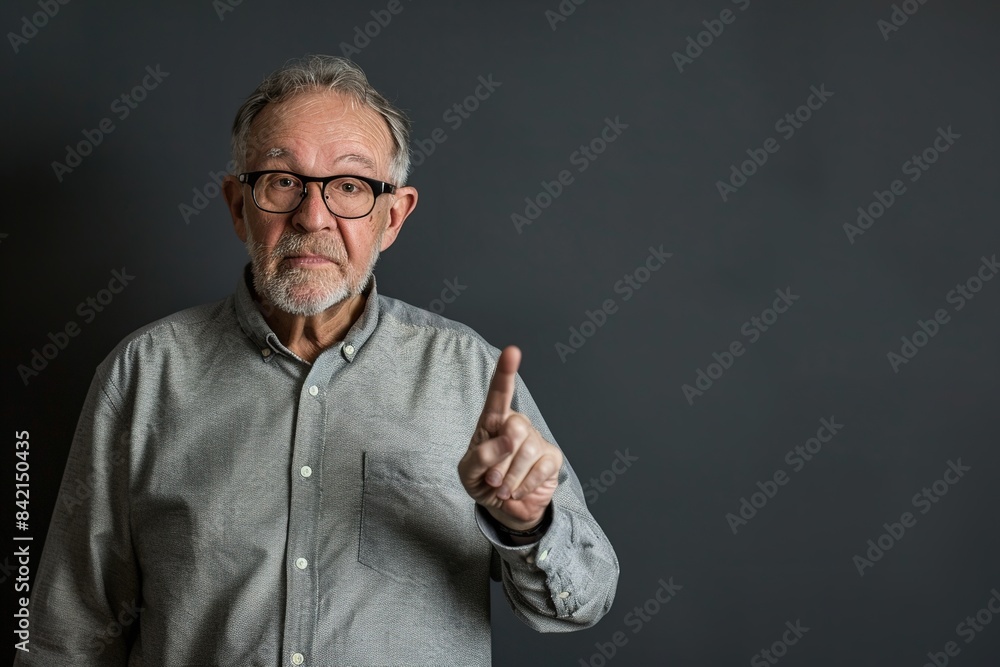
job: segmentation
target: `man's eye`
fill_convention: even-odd
[[[357,192],[357,187],[354,183],[346,182],[341,185],[341,189],[343,192],[351,194]]]
[[[293,179],[285,177],[277,180],[277,186],[283,188],[288,188],[293,187],[294,183]]]

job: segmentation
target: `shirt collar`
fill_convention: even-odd
[[[235,306],[238,320],[243,331],[254,343],[265,361],[269,361],[275,353],[283,354],[294,357],[293,353],[285,347],[267,323],[253,298],[250,286],[252,280],[251,265],[247,263],[238,282],[235,297]],[[343,340],[336,343],[322,353],[326,354],[331,350],[337,350],[347,361],[352,361],[374,331],[379,319],[379,301],[375,276],[373,274],[363,292],[366,296],[366,304],[361,314],[348,331]]]

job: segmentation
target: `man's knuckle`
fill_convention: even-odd
[[[523,440],[527,440],[531,438],[533,431],[530,423],[525,420],[515,420],[514,422],[513,429],[519,438]]]

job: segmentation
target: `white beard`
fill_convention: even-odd
[[[384,230],[378,235],[365,269],[359,272],[348,263],[346,251],[331,238],[291,232],[284,233],[269,254],[263,245],[254,241],[248,224],[245,245],[250,256],[255,290],[259,296],[280,310],[293,315],[306,316],[316,315],[344,300],[360,294],[369,282],[379,255]],[[324,269],[319,277],[317,269],[284,267],[280,263],[285,256],[303,252],[321,255],[334,261],[344,271],[343,275],[335,275],[336,271],[332,266]]]

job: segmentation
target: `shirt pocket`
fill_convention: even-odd
[[[475,521],[475,503],[458,480],[457,463],[438,454],[421,451],[386,452],[367,451],[363,453],[363,488],[358,562],[398,582],[423,586],[439,586],[449,581],[488,571],[491,548]]]

